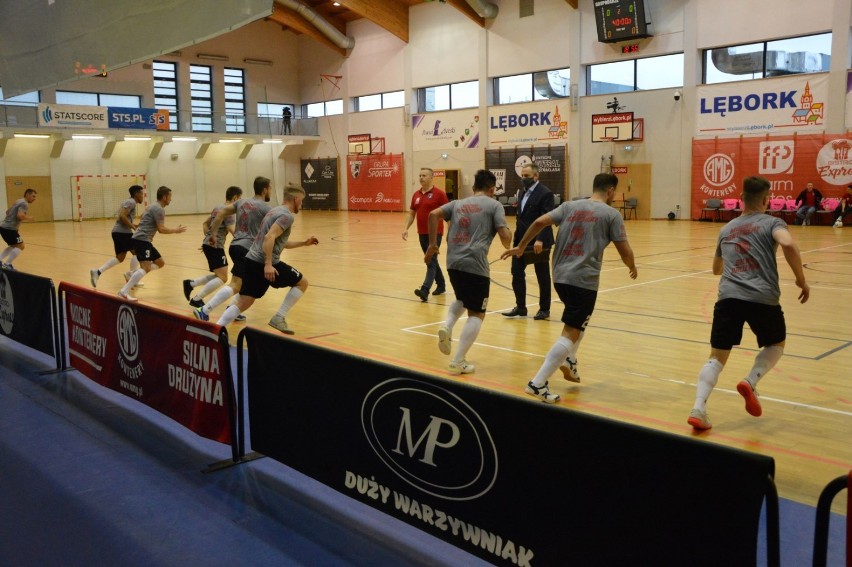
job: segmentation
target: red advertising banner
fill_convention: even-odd
[[[226,353],[219,340],[222,329],[218,325],[194,320],[148,306],[130,303],[115,297],[62,282],[59,291],[64,292],[68,339],[68,349],[71,365],[93,381],[136,400],[171,418],[201,436],[227,444],[231,443],[231,418],[234,401],[232,382]]]
[[[742,181],[746,176],[758,175],[767,178],[771,184],[771,197],[795,198],[811,181],[824,197],[841,197],[852,180],[852,136],[824,134],[791,134],[783,136],[763,136],[693,140],[692,163],[692,189],[691,218],[698,219],[707,199],[740,198]]]
[[[348,171],[348,210],[383,211],[403,211],[405,206],[403,202],[403,155],[386,154],[384,155],[351,155],[347,157]]]

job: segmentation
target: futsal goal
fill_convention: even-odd
[[[76,205],[72,209],[72,218],[77,221],[107,218],[114,217],[120,204],[130,197],[128,190],[131,185],[139,185],[143,187],[143,201],[141,205],[143,210],[148,204],[147,181],[145,174],[113,174],[111,175],[77,175],[71,176],[71,183],[72,197]],[[142,212],[137,205],[136,217]]]

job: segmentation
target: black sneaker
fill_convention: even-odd
[[[414,294],[420,298],[422,302],[427,302],[428,300],[428,290],[425,290],[421,288],[418,288],[414,290]]]
[[[518,317],[527,317],[527,309],[521,309],[516,306],[509,312],[500,313],[505,317],[511,317],[509,318]]]
[[[432,293],[433,296],[438,296],[442,295],[446,293],[446,288],[444,287],[437,287]]]
[[[196,299],[194,298],[189,300],[189,305],[193,307],[194,308],[199,308],[203,307],[205,303],[202,299]]]
[[[191,298],[193,287],[191,284],[191,280],[187,279],[183,280],[183,292],[188,302]]]

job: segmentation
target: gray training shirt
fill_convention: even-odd
[[[215,248],[219,249],[223,249],[228,232],[228,227],[235,225],[235,215],[229,215],[224,218],[217,231]],[[220,211],[228,205],[228,203],[216,206],[211,212],[207,220],[208,227],[210,227]],[[209,245],[210,230],[208,229],[205,233],[202,245]]]
[[[603,202],[587,199],[565,202],[548,214],[558,227],[552,262],[553,282],[570,285],[584,289],[597,291],[599,287],[603,252],[610,242],[619,242],[627,240],[625,228],[621,214],[615,209]]]
[[[269,211],[263,219],[261,226],[245,258],[261,263],[265,263],[266,259],[263,250],[263,242],[267,234],[274,224],[280,226],[283,231],[275,240],[272,253],[272,264],[276,263],[280,256],[281,251],[289,238],[295,218],[293,214],[288,207],[282,206],[276,206]]]
[[[252,199],[239,199],[233,203],[236,210],[236,220],[235,233],[231,245],[237,245],[247,249],[250,249],[263,219],[272,207],[269,203],[258,199],[250,198]]]
[[[723,273],[720,280],[718,299],[734,298],[769,305],[778,305],[780,298],[780,291],[776,258],[777,244],[772,235],[777,230],[786,230],[787,224],[781,219],[770,215],[754,213],[740,216],[732,220],[721,229],[715,254],[723,258]]]
[[[7,211],[6,217],[2,223],[0,223],[0,227],[10,230],[18,230],[21,222],[18,218],[19,211],[22,211],[28,214],[29,204],[24,197],[14,203]]]
[[[154,236],[157,232],[158,225],[164,223],[165,215],[165,210],[157,201],[148,207],[142,216],[137,229],[133,234],[132,238],[143,241],[152,242]]]
[[[116,213],[116,222],[112,230],[113,233],[133,233],[133,230],[122,223],[120,219],[122,210],[126,212],[128,218],[132,221],[137,203],[133,197],[122,202]]]
[[[464,199],[452,201],[441,207],[445,221],[451,223],[446,241],[448,245],[446,265],[448,269],[453,269],[490,278],[490,270],[487,255],[494,237],[501,227],[507,227],[503,205],[493,198],[483,195],[475,195]]]

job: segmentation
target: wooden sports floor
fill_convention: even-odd
[[[734,385],[747,374],[756,351],[756,341],[746,328],[743,345],[733,352],[707,408],[715,428],[697,434],[685,423],[694,399],[697,373],[708,357],[710,324],[719,279],[709,271],[720,224],[683,221],[632,221],[627,221],[628,236],[636,256],[639,278],[631,281],[613,246],[607,248],[597,306],[578,355],[582,384],[568,384],[558,371],[551,380],[551,389],[562,396],[561,407],[773,456],[780,496],[813,506],[826,483],[852,468],[852,227],[790,226],[801,251],[811,289],[810,302],[800,305],[789,268],[779,254],[783,307],[789,328],[785,356],[759,386],[764,412],[760,419],[748,415]],[[522,392],[561,330],[561,303],[553,304],[551,320],[507,319],[498,314],[514,305],[508,261],[499,261],[499,239],[491,246],[492,284],[489,311],[477,341],[466,358],[477,366],[475,374],[455,378],[446,371],[449,359],[438,351],[436,333],[453,293],[421,302],[412,291],[421,284],[425,269],[413,226],[407,242],[401,238],[405,214],[301,211],[291,238],[319,237],[319,246],[285,251],[282,258],[307,276],[311,288],[286,318],[299,338],[378,360],[539,402]],[[18,270],[89,286],[89,269],[100,266],[112,253],[111,219],[82,222],[26,223],[20,228],[27,248],[14,264]],[[187,233],[156,236],[155,244],[165,258],[166,268],[148,274],[135,294],[143,302],[192,315],[182,293],[181,280],[206,273],[206,262],[200,250],[202,216],[166,216],[166,226],[188,225]],[[273,290],[246,312],[249,324],[265,328],[286,290]],[[102,275],[97,288],[113,295],[123,283],[128,262]],[[530,315],[536,311],[537,287],[532,269],[527,268]],[[518,435],[550,435],[532,423],[517,423]],[[570,440],[553,438],[554,450],[571,450]],[[236,323],[229,328],[232,344],[243,324]],[[714,482],[696,470],[695,481]]]

